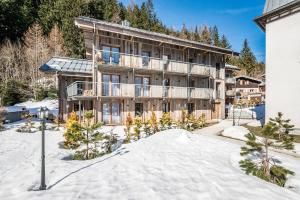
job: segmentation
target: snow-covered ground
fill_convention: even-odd
[[[263,121],[265,117],[265,105],[257,105],[259,106],[249,107],[243,107],[239,108],[235,106],[234,109],[230,105],[228,108],[228,118],[233,118],[233,112],[235,118],[248,119],[259,119]]]
[[[71,200],[80,199],[193,199],[300,199],[300,193],[299,188],[293,190],[279,187],[275,185],[245,174],[239,167],[240,153],[241,144],[225,140],[221,137],[211,137],[211,134],[216,134],[222,127],[229,126],[229,123],[222,123],[200,130],[198,134],[193,134],[183,130],[168,130],[140,140],[136,142],[124,145],[111,154],[93,160],[85,161],[68,160],[71,151],[59,148],[59,143],[63,140],[62,131],[46,131],[46,179],[48,190],[44,191],[33,191],[39,186],[40,176],[40,133],[16,133],[15,128],[20,125],[16,123],[9,126],[8,130],[0,133],[0,199],[28,199],[32,200],[39,199]],[[289,156],[274,153],[283,163],[296,173],[300,171],[300,160]],[[300,179],[298,174],[293,179],[294,184]],[[108,132],[110,128],[106,128]]]
[[[45,99],[41,101],[34,101],[30,100],[25,102],[16,104],[13,106],[8,106],[4,108],[8,111],[6,112],[15,112],[20,111],[25,109],[29,110],[29,113],[33,115],[37,115],[40,108],[41,107],[47,107],[49,110],[49,112],[56,116],[58,115],[58,100],[54,99]]]

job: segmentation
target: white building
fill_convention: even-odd
[[[263,15],[255,19],[256,23],[265,31],[266,35],[266,119],[273,117],[279,112],[282,112],[286,118],[290,118],[292,123],[298,128],[300,128],[300,0],[266,0],[266,2]]]

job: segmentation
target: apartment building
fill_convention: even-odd
[[[287,118],[291,119],[291,123],[295,125],[300,131],[300,106],[299,102],[300,96],[300,81],[299,77],[300,69],[300,11],[300,0],[266,0],[265,7],[262,15],[256,18],[255,21],[266,34],[266,74],[265,72],[266,80],[266,119],[276,116],[278,112],[282,112],[285,116]]]
[[[236,81],[236,83],[234,87],[235,92],[239,99],[247,103],[251,101],[262,102],[264,101],[264,92],[262,89],[261,85],[263,85],[264,84],[262,80],[247,76],[243,75],[235,77]]]
[[[145,120],[149,118],[153,110],[159,119],[164,112],[170,112],[173,119],[180,120],[181,110],[185,110],[190,114],[194,114],[197,118],[204,113],[207,119],[223,119],[225,115],[225,66],[224,59],[225,55],[238,55],[231,50],[217,47],[197,42],[186,40],[163,34],[152,32],[130,27],[127,21],[121,24],[111,23],[85,17],[79,17],[75,19],[75,23],[84,33],[87,60],[54,57],[42,66],[41,70],[47,73],[54,73],[58,76],[60,93],[59,108],[59,115],[65,120],[69,112],[76,111],[81,115],[84,110],[93,110],[95,114],[95,120],[110,124],[124,124],[129,113],[133,117],[140,116]]]

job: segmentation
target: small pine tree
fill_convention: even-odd
[[[284,139],[290,138],[288,137],[292,138],[292,137],[288,135],[290,131],[292,131],[294,127],[295,126],[290,124],[290,119],[283,119],[283,113],[279,112],[275,118],[270,118],[270,122],[276,126],[278,127],[277,135],[276,136],[278,140],[282,140],[285,136],[286,138]]]
[[[138,140],[139,140],[141,136],[140,132],[141,134],[142,121],[140,117],[138,117],[134,119],[134,126],[135,124],[134,131],[135,139]]]
[[[163,130],[170,129],[172,125],[172,121],[171,116],[169,112],[164,112],[166,113],[163,113],[161,120],[160,118],[161,129]]]
[[[150,121],[150,125],[152,130],[151,130],[153,134],[159,131],[157,119],[156,115],[154,111],[152,111],[151,114]]]
[[[64,134],[64,147],[69,149],[74,149],[78,148],[80,144],[79,141],[83,139],[83,137],[81,133],[81,129],[80,125],[78,121],[78,117],[75,112],[72,112],[68,118],[66,122],[66,131]]]
[[[200,117],[198,119],[199,127],[202,128],[206,126],[206,117],[204,113],[202,113]]]
[[[186,130],[187,130],[191,131],[199,128],[199,126],[195,117],[192,113],[191,115],[188,115],[187,118],[187,123]]]
[[[94,111],[88,111],[84,113],[85,122],[81,126],[80,128],[82,136],[80,142],[80,143],[84,145],[86,147],[81,151],[77,151],[76,154],[77,152],[80,156],[84,151],[83,158],[87,160],[98,156],[98,153],[97,148],[94,148],[90,145],[94,143],[94,144],[98,142],[96,141],[102,140],[102,137],[99,132],[95,132],[95,130],[101,127],[101,124],[99,123],[92,123],[94,117],[93,112]],[[93,146],[96,147],[96,145]]]
[[[278,126],[274,125],[275,124],[270,122],[265,125],[261,132],[262,137],[259,141],[253,133],[248,133],[246,136],[247,139],[246,146],[241,147],[241,156],[249,156],[245,159],[240,161],[240,166],[247,174],[251,174],[258,177],[262,179],[276,184],[283,187],[287,179],[287,175],[293,175],[295,173],[281,166],[278,166],[276,161],[269,155],[269,148],[271,147],[281,149],[286,149],[290,150],[291,146],[290,142],[286,142],[284,137],[282,141],[274,139],[277,135],[278,130]],[[253,160],[252,161],[251,157],[255,157],[260,161]],[[258,158],[257,153],[260,153]]]
[[[114,129],[112,129],[111,128],[110,133],[109,135],[105,135],[103,138],[107,141],[104,142],[105,153],[111,153],[113,150],[113,145],[117,143],[118,139],[116,134],[114,133]]]
[[[124,143],[129,143],[131,140],[131,128],[133,124],[133,120],[129,111],[126,119],[126,128],[124,129],[126,136]]]
[[[146,120],[143,124],[143,130],[147,136],[150,136],[152,133],[151,129],[151,125],[150,120]]]

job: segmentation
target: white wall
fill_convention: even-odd
[[[266,119],[273,117],[279,112],[283,112],[284,116],[291,119],[293,124],[295,124],[297,128],[300,128],[300,12],[297,13],[272,22],[267,24],[266,29]]]

